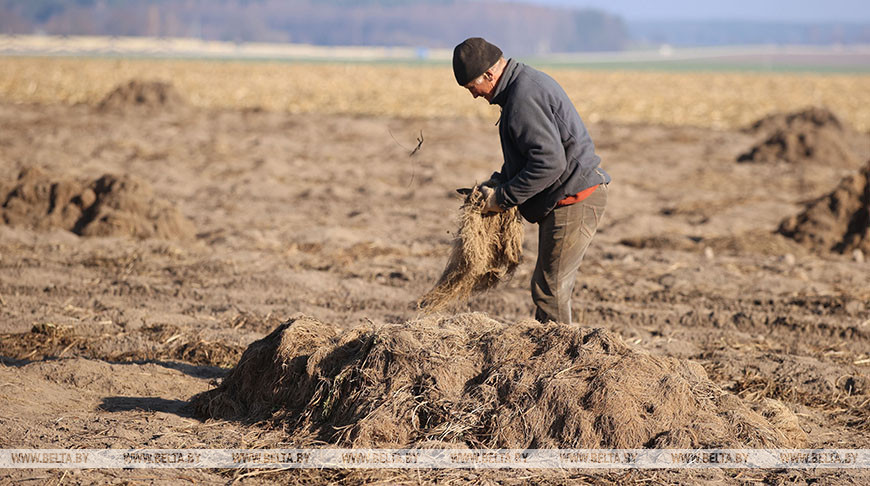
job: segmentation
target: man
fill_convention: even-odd
[[[578,269],[603,215],[607,200],[607,185],[612,179],[601,167],[589,134],[567,94],[550,76],[512,59],[504,60],[501,49],[481,38],[469,38],[454,48],[453,67],[456,80],[476,98],[481,97],[502,108],[498,125],[504,161],[501,170],[480,186],[487,200],[484,212],[500,212],[517,205],[525,220],[539,225],[539,250],[531,285],[532,298],[536,307],[535,319],[542,322],[553,321],[571,324],[571,298]]]

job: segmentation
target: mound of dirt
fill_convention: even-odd
[[[0,217],[5,224],[30,227],[38,229],[62,228],[83,236],[131,236],[139,238],[190,239],[195,233],[193,224],[168,202],[155,197],[151,188],[146,182],[127,176],[104,175],[90,183],[64,179],[57,179],[36,168],[22,170],[15,186],[5,194],[0,194],[3,202],[0,208]]]
[[[460,209],[460,226],[445,269],[435,286],[418,300],[418,307],[427,312],[443,310],[452,302],[468,298],[472,293],[485,291],[494,287],[503,280],[510,277],[521,261],[524,228],[516,206],[504,212],[484,215],[481,211],[485,204],[485,197],[476,187],[469,193]]]
[[[803,164],[814,163],[834,167],[855,167],[856,160],[844,139],[838,132],[826,129],[799,128],[777,130],[771,136],[738,157],[737,162],[770,163],[781,161],[793,164]]]
[[[836,131],[844,131],[844,126],[833,112],[823,107],[809,107],[803,110],[789,113],[774,113],[758,120],[743,131],[750,133],[771,133],[780,130],[800,129],[805,128],[817,129],[821,128],[830,129]]]
[[[870,254],[870,160],[862,169],[844,178],[832,192],[809,203],[802,212],[784,220],[779,227],[779,232],[814,251],[824,252],[833,251],[841,253],[858,249],[866,254]]]
[[[815,163],[833,167],[854,167],[857,162],[844,136],[844,126],[835,115],[826,109],[813,107],[798,112],[783,114],[773,114],[759,120],[746,130],[749,132],[765,134],[763,140],[738,157],[737,162],[771,163],[781,161],[793,164]]]
[[[587,448],[802,447],[807,439],[794,414],[778,401],[768,399],[750,405],[712,383],[701,366],[693,362],[649,354],[627,346],[620,337],[605,330],[529,320],[506,326],[479,314],[464,314],[378,327],[360,327],[340,334],[334,327],[306,317],[290,320],[246,350],[240,361],[217,388],[192,397],[193,410],[202,417],[255,421],[270,418],[295,440],[317,440],[344,446],[408,447],[435,444],[496,448]]]
[[[117,87],[100,102],[99,106],[100,110],[117,110],[131,107],[170,110],[186,107],[187,103],[170,82],[131,80],[127,83]]]

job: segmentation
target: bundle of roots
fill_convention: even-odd
[[[202,418],[240,420],[283,429],[290,444],[323,443],[354,447],[613,448],[803,447],[808,441],[794,413],[777,400],[745,401],[714,384],[699,363],[651,354],[626,344],[620,336],[607,330],[525,320],[505,325],[480,314],[463,314],[452,316],[429,316],[402,324],[365,325],[344,331],[304,315],[280,325],[272,334],[250,345],[239,362],[218,387],[191,398],[193,411]]]
[[[482,214],[485,203],[485,196],[476,188],[469,193],[460,209],[460,221],[458,234],[454,240],[452,250],[446,266],[436,285],[418,301],[418,307],[425,312],[434,312],[445,309],[452,302],[468,299],[472,294],[490,289],[510,276],[521,261],[524,228],[516,206],[502,213]]]

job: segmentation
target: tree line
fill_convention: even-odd
[[[0,32],[7,34],[31,34],[184,37],[237,42],[287,42],[327,45],[403,46],[435,48],[449,48],[468,36],[484,36],[511,54],[523,55],[562,52],[622,50],[628,43],[626,24],[621,18],[599,10],[558,8],[538,5],[481,0],[153,0],[0,0]]]

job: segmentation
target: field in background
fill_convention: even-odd
[[[192,105],[205,108],[256,108],[297,113],[331,113],[409,117],[475,117],[496,120],[499,111],[480,100],[472,100],[468,93],[456,85],[449,64],[398,64],[270,62],[260,61],[136,60],[97,58],[0,57],[0,101],[18,103],[96,104],[115,87],[132,79],[170,81]],[[749,73],[729,72],[669,72],[642,70],[585,70],[552,67],[547,69],[566,89],[586,121],[640,122],[720,128],[740,128],[771,112],[793,110],[810,105],[827,106],[849,124],[862,131],[870,131],[870,74]]]

